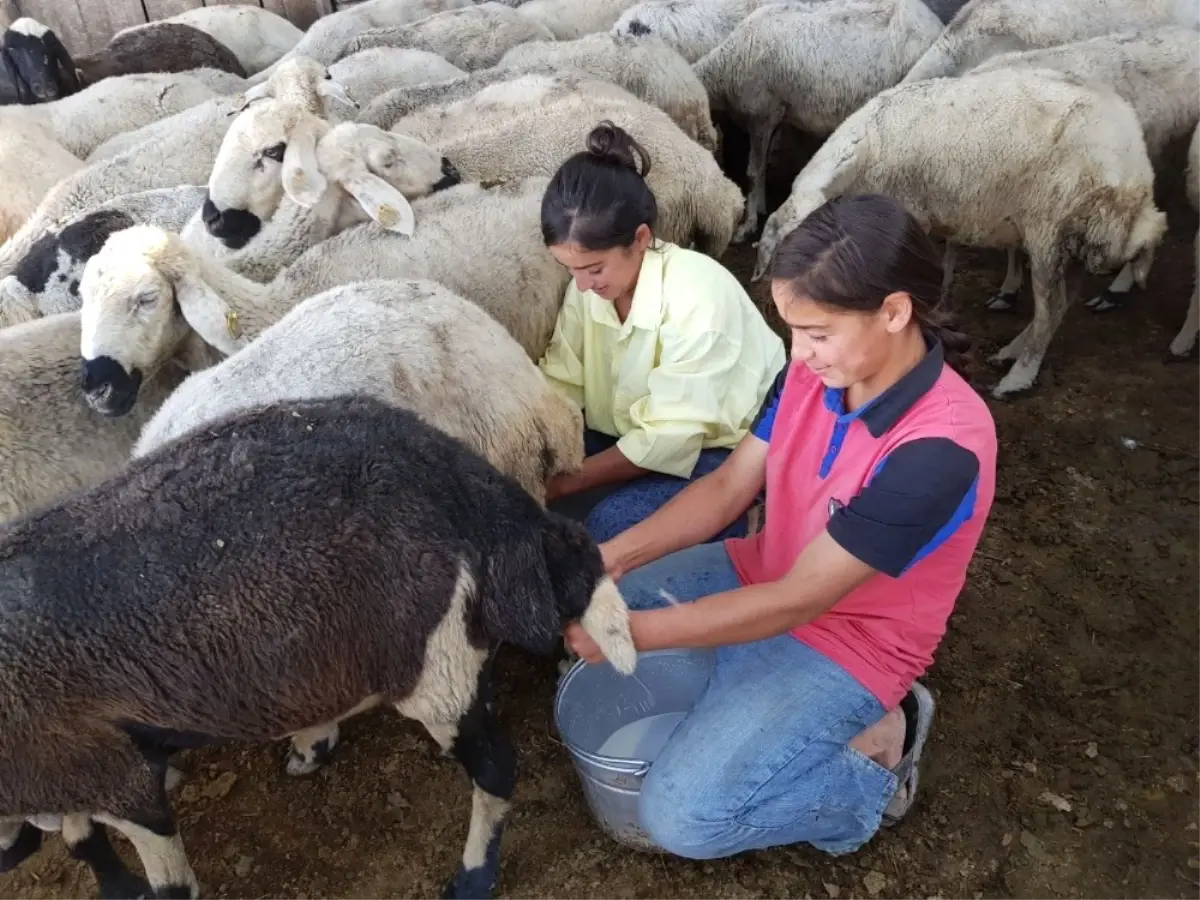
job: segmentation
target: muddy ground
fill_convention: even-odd
[[[999,485],[990,524],[927,683],[939,703],[917,806],[899,829],[882,833],[858,854],[836,860],[797,846],[707,864],[632,853],[612,843],[594,826],[550,717],[556,665],[506,651],[499,667],[497,709],[515,736],[522,776],[503,850],[501,897],[895,897],[1195,897],[1200,894],[1197,821],[1198,517],[1198,381],[1196,364],[1164,365],[1161,357],[1185,313],[1194,271],[1191,244],[1197,223],[1175,174],[1159,190],[1172,227],[1147,286],[1126,309],[1098,316],[1076,304],[1059,332],[1032,394],[992,406],[1000,438]],[[309,779],[292,779],[282,772],[282,746],[197,752],[180,759],[188,780],[176,791],[181,829],[206,897],[413,897],[437,895],[462,849],[470,808],[469,785],[455,764],[438,758],[431,740],[414,724],[378,712],[348,724],[333,764]],[[984,357],[1014,336],[1030,315],[1028,296],[1015,314],[991,314],[981,307],[1004,277],[1002,253],[962,254],[953,296]],[[92,877],[51,838],[39,856],[0,880],[1,895],[46,898],[96,896]],[[776,204],[805,155],[785,145],[773,192]],[[747,279],[754,251],[740,247],[724,261]],[[998,376],[981,363],[978,386],[990,388]],[[1182,171],[1182,145],[1167,160],[1168,171]],[[1104,283],[1094,277],[1083,284],[1086,297]],[[753,286],[754,297],[767,304],[764,286]]]

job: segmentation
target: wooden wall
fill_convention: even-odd
[[[166,18],[196,7],[226,5],[256,5],[286,17],[302,29],[307,29],[315,19],[333,11],[333,0],[0,0],[0,14],[6,5],[21,15],[31,16],[54,30],[72,54],[84,54],[103,48],[114,33],[126,27]]]

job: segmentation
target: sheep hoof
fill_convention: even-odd
[[[496,880],[494,867],[483,866],[473,869],[465,869],[461,865],[455,875],[449,880],[441,896],[450,900],[457,898],[473,898],[473,900],[486,900],[493,895]]]
[[[1163,356],[1162,361],[1164,365],[1175,364],[1193,361],[1200,359],[1200,342],[1194,342],[1186,352],[1179,354],[1175,353],[1173,349],[1169,349]]]
[[[1001,292],[986,301],[985,305],[988,310],[994,312],[1008,312],[1014,309],[1018,295],[1017,292]]]
[[[125,870],[121,872],[107,873],[102,878],[97,874],[98,890],[98,897],[102,900],[152,900],[157,896],[146,880],[129,870]]]
[[[288,755],[286,766],[286,771],[288,775],[297,777],[309,775],[314,773],[323,766],[327,759],[322,759],[319,755],[307,760],[293,749]]]
[[[0,852],[0,873],[12,870],[26,859],[36,853],[41,848],[43,834],[41,830],[26,822],[22,824],[16,840],[10,847]]]
[[[1095,297],[1089,300],[1084,304],[1095,313],[1106,312],[1122,308],[1128,296],[1127,292],[1115,292],[1109,289],[1104,289]]]

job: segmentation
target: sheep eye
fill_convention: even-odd
[[[264,157],[282,162],[286,148],[286,143],[281,142],[281,143],[268,148],[263,153]]]
[[[134,306],[135,310],[140,310],[145,309],[153,305],[157,299],[157,294],[152,293],[138,295],[134,300]]]

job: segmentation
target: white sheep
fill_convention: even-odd
[[[347,86],[349,95],[362,106],[386,91],[407,85],[417,85],[448,80],[466,75],[466,71],[435,53],[415,48],[381,47],[365,50],[343,57],[329,67],[328,71],[337,82]]]
[[[60,815],[69,846],[90,858],[82,836],[111,825],[130,839],[144,866],[149,897],[199,897],[200,887],[188,860],[166,788],[168,760],[184,735],[192,746],[229,741],[264,743],[385,704],[418,723],[465,768],[473,784],[470,824],[459,864],[442,896],[490,898],[498,875],[501,839],[516,780],[516,753],[490,712],[492,659],[502,643],[547,657],[557,651],[565,625],[576,620],[620,673],[631,675],[638,665],[626,607],[583,524],[549,512],[477,453],[412,413],[364,396],[261,406],[214,423],[135,461],[113,479],[11,524],[0,533],[0,592],[9,613],[0,622],[7,663],[0,670],[0,757],[12,762],[0,786],[0,835],[10,867],[37,849],[26,818]],[[109,869],[124,867],[109,846]]]
[[[190,126],[168,130],[147,141],[135,145],[114,156],[80,170],[58,183],[46,196],[26,223],[0,247],[0,279],[11,273],[39,238],[73,217],[118,196],[156,189],[205,183],[234,113],[255,97],[311,98],[314,110],[332,119],[348,100],[345,87],[331,77],[323,65],[302,58],[280,68],[277,75],[235,98],[223,97],[206,102],[184,113]]]
[[[917,61],[903,79],[905,83],[932,78],[953,76],[971,69],[993,56],[1001,53],[1050,47],[1116,32],[1176,25],[1200,29],[1196,0],[1035,0],[971,0],[949,24],[921,59]]]
[[[5,473],[0,482],[0,522],[7,522],[83,488],[99,483],[125,464],[143,426],[166,397],[181,384],[190,368],[211,364],[215,359],[194,355],[193,347],[204,353],[210,353],[199,341],[187,341],[154,373],[140,382],[137,401],[118,422],[96,411],[81,399],[79,367],[80,312],[58,313],[0,329],[0,468]]]
[[[162,247],[150,246],[134,256],[116,233],[87,264],[81,286],[83,325],[79,352],[87,359],[114,361],[108,377],[115,397],[123,402],[136,393],[135,372],[154,372],[169,358],[182,335],[197,335],[205,344],[226,357],[241,350],[304,299],[335,287],[365,279],[404,278],[433,280],[482,307],[510,332],[532,360],[540,359],[552,335],[569,276],[543,245],[539,209],[548,178],[524,180],[486,190],[477,184],[460,185],[413,202],[418,227],[410,238],[390,232],[373,223],[351,227],[310,249],[266,285],[242,277],[202,253],[190,249],[177,234],[157,229]],[[99,301],[105,282],[113,278],[127,284],[127,270],[145,274],[145,303],[137,319],[127,316],[127,307]],[[172,266],[159,268],[161,260],[169,260]],[[381,209],[368,210],[376,220]]]
[[[712,153],[718,149],[718,136],[711,117],[709,97],[704,86],[680,54],[662,40],[621,38],[606,32],[590,34],[577,40],[528,42],[517,46],[505,53],[496,68],[525,72],[571,69],[618,85],[647,103],[665,111],[683,131]]]
[[[361,393],[413,410],[435,426],[470,445],[543,504],[546,480],[553,474],[578,470],[583,460],[583,420],[579,408],[549,384],[519,344],[489,313],[438,284],[423,280],[370,280],[340,286],[304,300],[246,346],[220,363],[188,378],[146,425],[131,455],[140,457],[191,430],[236,411],[261,403]],[[146,256],[148,245],[162,247],[156,233],[134,227],[113,237],[113,246],[132,256]],[[108,297],[96,297],[100,302],[119,303],[137,291],[138,269],[125,269],[126,282],[115,278],[103,285]],[[157,269],[171,264],[157,261]]]
[[[769,217],[760,240],[754,279],[762,278],[781,239],[827,199],[847,193],[878,192],[898,199],[932,231],[964,245],[1001,248],[1024,244],[1032,261],[1035,311],[1031,324],[992,359],[1016,362],[991,393],[998,398],[1032,387],[1049,343],[1069,304],[1064,269],[1074,257],[1095,273],[1131,262],[1136,279],[1143,280],[1166,227],[1166,216],[1154,206],[1153,173],[1134,109],[1113,92],[1050,70],[1013,70],[902,84],[881,93],[848,118],[821,147],[795,179],[789,199]]]
[[[84,161],[66,149],[41,128],[34,126],[10,129],[0,133],[0,173],[14,173],[4,177],[4,193],[0,201],[0,245],[19,232],[46,196],[56,185],[86,168]]]
[[[690,63],[694,63],[713,50],[732,33],[739,23],[760,7],[771,0],[648,0],[629,7],[612,26],[612,34],[633,38],[653,37],[664,41],[676,49]]]
[[[186,242],[218,258],[243,248],[258,236],[267,222],[280,215],[281,204],[285,204],[284,218],[302,216],[310,225],[288,225],[276,235],[292,247],[314,245],[335,232],[366,220],[363,207],[391,204],[400,234],[412,234],[413,212],[404,197],[413,199],[456,185],[461,179],[451,162],[428,145],[406,135],[387,132],[370,125],[344,122],[336,127],[312,112],[306,103],[267,97],[245,108],[227,132],[209,178],[207,197],[181,232]],[[256,257],[276,260],[278,268],[293,261],[297,253],[285,254],[283,247],[255,251]],[[261,274],[272,278],[275,270]]]
[[[218,5],[190,9],[157,22],[175,22],[193,27],[208,34],[229,48],[238,59],[247,75],[252,75],[272,65],[295,46],[304,37],[304,32],[282,16],[257,6],[247,5]],[[118,31],[114,37],[148,26],[136,25]]]
[[[557,40],[574,40],[591,34],[609,31],[624,12],[634,4],[637,0],[589,0],[585,4],[575,0],[529,0],[518,4],[513,4],[520,14],[548,28]]]
[[[724,111],[748,128],[750,139],[748,174],[750,186],[745,218],[733,241],[743,241],[758,228],[759,216],[766,216],[766,175],[771,143],[780,125],[786,123],[818,137],[828,135],[850,114],[881,91],[896,84],[939,35],[943,24],[922,0],[826,0],[822,2],[763,5],[748,16],[717,47],[694,64],[694,71],[707,91],[714,111]]]
[[[1200,118],[1200,37],[1194,30],[1177,26],[1116,33],[1043,49],[1000,54],[969,70],[978,74],[1012,68],[1046,68],[1110,87],[1131,104],[1137,114],[1152,163],[1160,160],[1169,142],[1192,132]],[[999,293],[987,302],[988,309],[1007,310],[1014,305],[1024,277],[1017,248],[1009,248],[1007,275]],[[1133,284],[1133,273],[1127,264],[1106,289],[1086,303],[1095,311],[1106,311],[1121,305]]]
[[[694,243],[699,250],[717,258],[725,251],[746,204],[739,187],[723,174],[714,156],[686,135],[667,114],[613,84],[571,74],[554,76],[530,75],[491,85],[462,100],[444,105],[427,106],[397,121],[392,130],[411,135],[437,147],[453,161],[465,178],[485,182],[536,175],[551,176],[566,159],[586,146],[586,136],[600,121],[609,120],[627,131],[648,150],[652,162],[647,181],[658,201],[659,219],[657,229],[661,237],[684,246]]]
[[[1194,276],[1194,285],[1185,322],[1170,344],[1169,351],[1172,357],[1179,358],[1190,356],[1197,345],[1197,340],[1200,335],[1200,230],[1198,230],[1194,243],[1194,262],[1197,267],[1197,272]],[[1200,125],[1193,132],[1189,146],[1185,176],[1186,191],[1189,202],[1195,211],[1200,212]]]
[[[338,52],[339,58],[365,50],[382,47],[400,47],[420,49],[440,55],[455,66],[468,71],[491,67],[510,49],[528,41],[554,41],[554,35],[549,29],[511,8],[495,2],[486,2],[479,5],[445,11],[409,24],[360,32],[348,40]]]
[[[328,66],[336,62],[347,42],[359,34],[372,29],[398,27],[415,22],[440,12],[472,6],[476,0],[366,0],[317,19],[308,29],[301,40],[273,65],[250,77],[249,81],[256,83],[272,75],[280,64],[296,56],[306,56]]]

